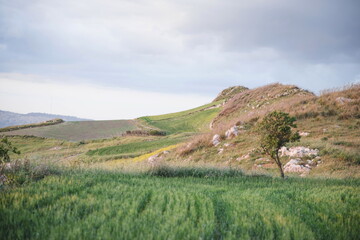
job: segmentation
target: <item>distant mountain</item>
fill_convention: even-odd
[[[6,111],[4,111],[0,110],[0,128],[16,125],[21,125],[35,123],[43,122],[49,120],[57,118],[63,119],[65,121],[88,121],[91,119],[76,118],[78,117],[71,116],[67,116],[51,114],[43,113],[34,113],[22,114]]]

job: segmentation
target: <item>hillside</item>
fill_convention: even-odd
[[[32,113],[22,114],[6,111],[4,111],[0,110],[0,128],[17,125],[22,125],[43,122],[54,119],[62,119],[65,121],[88,121],[91,119],[76,118],[78,117],[59,115],[43,113]]]
[[[360,85],[355,85],[347,88],[326,92],[319,97],[295,86],[276,84],[266,86],[245,91],[236,95],[224,105],[221,112],[214,119],[212,123],[213,129],[207,133],[197,136],[169,156],[168,160],[174,159],[178,162],[190,159],[195,162],[202,162],[207,165],[216,162],[253,171],[259,171],[265,173],[276,172],[276,166],[265,156],[258,151],[259,143],[259,137],[255,131],[256,124],[268,113],[275,110],[280,110],[289,113],[297,118],[298,131],[303,135],[300,142],[293,143],[288,145],[289,151],[318,151],[316,160],[310,158],[314,165],[309,172],[304,168],[308,173],[316,175],[340,175],[360,176]],[[236,136],[226,136],[226,131],[236,128]],[[216,134],[220,134],[218,139],[220,143],[215,146],[212,142]],[[308,157],[304,154],[299,161],[307,161]],[[290,157],[283,157],[284,164],[289,161]],[[318,160],[320,164],[315,164]]]
[[[115,239],[120,236],[126,239],[286,239],[358,239],[360,219],[359,205],[360,201],[360,85],[323,93],[318,96],[294,86],[273,84],[255,89],[246,89],[230,97],[186,111],[156,116],[148,116],[133,120],[68,122],[55,125],[24,129],[7,133],[20,135],[9,137],[9,141],[21,151],[20,155],[11,154],[12,161],[0,168],[0,239]],[[286,179],[280,179],[275,164],[259,151],[259,137],[255,130],[258,123],[267,113],[274,110],[286,111],[297,117],[298,130],[302,136],[300,142],[288,144],[286,149],[281,149],[281,160],[284,164]]]
[[[268,174],[277,174],[276,168],[269,159],[258,151],[258,136],[254,130],[257,124],[265,114],[274,110],[281,110],[289,113],[297,118],[298,131],[304,134],[299,143],[288,144],[288,148],[309,149],[318,153],[316,160],[303,158],[304,161],[314,160],[314,167],[308,172],[310,176],[325,175],[342,177],[349,176],[360,176],[360,152],[359,85],[324,93],[320,96],[291,85],[274,84],[254,89],[238,88],[230,88],[220,94],[222,99],[187,111],[154,116],[147,116],[132,120],[75,122],[67,122],[52,126],[33,128],[7,132],[6,135],[29,135],[71,141],[86,141],[81,145],[74,145],[71,151],[59,146],[56,141],[47,149],[62,148],[56,151],[57,155],[63,156],[65,161],[70,163],[74,160],[89,163],[96,163],[96,167],[109,169],[135,167],[148,167],[150,162],[146,160],[155,155],[160,156],[153,161],[172,165],[205,165],[228,166]],[[238,135],[227,139],[225,132],[236,125]],[[212,139],[219,133],[219,145],[213,146]],[[142,134],[153,131],[164,132],[166,136],[147,134]],[[33,140],[20,138],[13,138],[18,144]],[[38,152],[38,154],[47,156],[55,152],[51,150]],[[227,93],[232,89],[242,90],[233,95]],[[291,159],[287,157],[283,157],[284,164]],[[50,141],[42,140],[40,146]],[[170,152],[163,156],[163,151]]]
[[[111,120],[107,121],[89,121],[67,122],[62,123],[54,125],[23,129],[12,131],[5,132],[1,134],[8,135],[20,135],[35,136],[39,137],[59,139],[71,141],[78,141],[94,139],[98,139],[111,138],[115,137],[122,136],[126,131],[139,129],[139,128],[136,122],[132,120]]]

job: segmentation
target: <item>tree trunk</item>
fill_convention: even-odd
[[[279,158],[278,153],[276,155],[276,161],[279,168],[280,174],[283,179],[285,178],[285,176],[282,168],[282,164]]]

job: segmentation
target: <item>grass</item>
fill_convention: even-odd
[[[179,137],[181,138],[159,138],[154,140],[146,141],[135,142],[113,146],[106,147],[88,151],[87,154],[89,156],[93,156],[97,155],[99,156],[110,155],[133,154],[143,154],[161,148],[175,144],[176,144],[184,140],[184,138]]]
[[[159,117],[143,117],[139,119],[147,123],[147,124],[165,131],[169,134],[189,132],[198,132],[203,131],[209,129],[209,125],[212,120],[216,117],[220,110],[219,108],[215,108],[207,110],[202,111],[198,111],[188,114],[180,115],[176,114],[167,116]]]
[[[49,176],[40,181],[18,188],[0,192],[0,239],[165,239],[357,239],[360,235],[360,212],[358,207],[360,203],[360,180],[298,179],[283,180],[259,176],[245,176],[241,174],[219,174],[218,170],[175,170],[165,170],[167,177],[162,174],[125,174],[100,171],[78,171],[65,173],[59,176]],[[202,172],[193,177],[194,172]]]
[[[129,130],[133,130],[138,129],[136,121],[132,120],[110,120],[108,121],[89,121],[71,122],[67,122],[55,125],[34,128],[30,128],[13,131],[6,132],[5,135],[31,135],[40,137],[60,139],[70,141],[79,141],[93,139],[97,139],[110,138],[120,136],[124,133]]]

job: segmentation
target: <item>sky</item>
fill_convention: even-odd
[[[240,85],[252,88],[276,82],[295,85],[317,93],[322,90],[360,82],[360,0],[354,0],[213,0],[65,0],[0,0],[0,109],[22,113],[41,112],[69,115],[93,119],[127,119],[142,116],[173,112],[198,106],[212,101],[221,90],[230,86]]]

